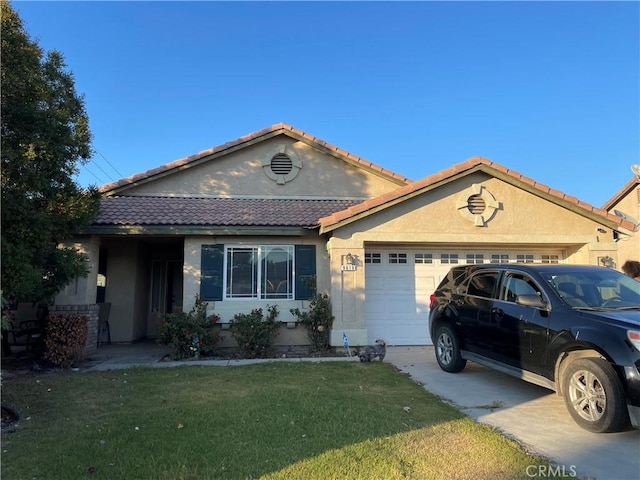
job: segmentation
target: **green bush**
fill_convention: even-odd
[[[331,310],[331,306],[328,294],[321,294],[317,293],[311,298],[308,311],[302,311],[298,308],[290,309],[291,313],[298,318],[299,322],[306,327],[308,336],[312,346],[313,351],[323,352],[331,349],[330,340],[330,333],[332,328],[334,317]]]
[[[207,317],[206,308],[208,304],[202,301],[199,295],[196,295],[194,306],[189,313],[180,312],[167,314],[165,319],[161,322],[160,333],[156,342],[174,347],[174,359],[182,359],[192,357],[198,357],[202,355],[210,355],[222,338],[216,328],[219,317],[216,313]]]
[[[68,368],[76,365],[85,357],[85,349],[88,333],[88,320],[87,316],[81,315],[63,314],[65,315],[53,315],[48,318],[47,325],[44,358],[54,364],[63,368]]]
[[[279,324],[276,320],[279,313],[277,305],[271,306],[267,305],[268,316],[263,319],[263,311],[261,308],[252,310],[249,314],[240,313],[235,315],[230,324],[231,333],[246,358],[265,358],[275,355],[274,346],[275,338],[278,334]]]

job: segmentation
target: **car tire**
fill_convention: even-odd
[[[595,433],[616,432],[624,430],[629,426],[629,419],[623,386],[612,366],[606,360],[599,358],[580,358],[571,362],[564,372],[562,379],[562,389],[564,402],[570,414],[578,425],[587,430]]]
[[[456,373],[462,371],[466,365],[466,360],[462,358],[458,337],[448,325],[444,325],[437,328],[436,333],[435,352],[437,361],[441,369],[450,373]]]

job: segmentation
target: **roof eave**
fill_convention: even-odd
[[[317,226],[313,227],[297,226],[232,226],[180,225],[169,226],[165,225],[93,225],[84,229],[77,234],[82,235],[88,234],[97,235],[108,235],[159,236],[213,235],[223,236],[225,235],[270,236],[303,236],[308,235],[312,232],[317,230]]]

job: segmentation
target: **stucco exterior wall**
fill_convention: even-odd
[[[68,246],[72,246],[88,257],[88,276],[78,278],[67,286],[56,296],[55,305],[79,305],[92,304],[96,303],[96,291],[100,242],[100,238],[96,236],[89,237],[78,237],[75,242],[65,244]]]
[[[198,196],[235,197],[284,196],[290,198],[302,197],[307,198],[372,198],[397,187],[397,184],[377,175],[348,164],[343,160],[321,152],[302,142],[297,142],[289,137],[272,139],[236,152],[172,174],[145,184],[133,187],[127,190],[127,195]],[[282,185],[272,180],[264,173],[263,160],[271,158],[282,144],[288,146],[287,152],[294,152],[302,163],[302,167],[294,179]]]
[[[302,240],[298,237],[277,237],[227,237],[222,236],[218,237],[190,237],[185,239],[184,246],[184,265],[183,269],[184,281],[184,311],[190,311],[194,304],[196,295],[200,293],[201,261],[201,254],[202,246],[212,244],[239,245],[281,245],[312,244],[316,245],[316,278],[318,291],[328,293],[330,289],[330,280],[329,261],[325,243],[322,239],[315,237],[306,238]],[[248,313],[255,308],[261,308],[266,312],[267,305],[278,305],[279,313],[278,320],[284,323],[295,323],[297,319],[288,310],[295,308],[302,310],[308,309],[309,301],[276,299],[260,301],[251,300],[207,302],[207,314],[215,313],[219,315],[221,323],[227,323],[232,320],[235,314],[242,312]],[[300,334],[295,331],[287,331],[282,334],[288,336]],[[282,337],[279,342],[283,341]]]
[[[138,242],[136,242],[136,260],[135,269],[132,273],[134,286],[133,299],[134,308],[133,309],[133,339],[137,339],[144,338],[147,333],[147,327],[149,306],[150,274],[148,258],[144,251],[144,247]]]
[[[623,236],[617,243],[618,250],[616,267],[619,271],[621,266],[626,260],[633,260],[640,261],[640,232],[637,230],[633,236]],[[640,185],[636,185],[608,211],[618,210],[632,217],[636,220],[640,222]]]
[[[534,195],[496,178],[478,172],[425,193],[335,230],[328,244],[332,276],[331,293],[336,320],[332,340],[332,345],[340,345],[342,332],[346,333],[352,346],[366,344],[365,300],[365,277],[364,252],[368,245],[419,245],[429,248],[444,246],[448,248],[464,246],[481,246],[492,249],[504,247],[540,250],[546,247],[561,251],[566,263],[598,265],[598,259],[605,256],[615,257],[617,247],[613,239],[613,232],[594,221],[538,196]],[[478,185],[494,197],[496,208],[492,215],[487,215],[486,222],[479,227],[468,215],[462,215],[459,211],[473,191],[478,191]],[[358,257],[357,270],[343,270],[344,259],[347,252]]]
[[[138,262],[139,246],[138,242],[122,238],[105,240],[103,246],[107,247],[109,252],[106,293],[105,302],[111,302],[110,323],[111,338],[113,342],[128,342],[140,338],[140,325],[142,321],[139,316],[140,308],[140,303],[136,303],[139,293],[139,270],[140,266]]]

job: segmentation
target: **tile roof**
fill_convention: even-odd
[[[259,199],[245,198],[203,198],[181,197],[143,197],[109,196],[102,198],[99,214],[92,225],[99,226],[274,226],[317,228],[319,218],[350,207],[360,202],[359,200]]]
[[[166,164],[102,186],[99,190],[106,194],[115,194],[129,186],[148,181],[156,176],[167,174],[172,170],[182,168],[191,164],[196,164],[208,157],[238,149],[275,136],[280,134],[284,134],[299,141],[302,141],[312,146],[336,155],[346,160],[362,167],[379,173],[394,180],[399,184],[404,184],[412,182],[403,176],[381,167],[369,161],[293,127],[285,123],[279,123],[256,132],[244,136],[237,139]]]
[[[613,228],[621,228],[633,232],[636,226],[631,222],[609,213],[605,209],[598,208],[551,188],[532,179],[483,157],[474,157],[463,162],[375,198],[365,201],[341,211],[320,219],[321,233],[330,231],[344,223],[360,218],[409,198],[421,192],[479,170],[511,183],[517,184],[522,188],[539,195],[566,207],[572,208],[577,207],[584,215],[592,217],[599,217]]]

